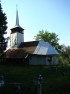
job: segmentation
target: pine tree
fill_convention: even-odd
[[[7,24],[7,20],[6,22],[7,18],[5,13],[3,13],[3,12],[1,4],[1,1],[0,4],[0,57],[3,53],[5,49],[6,51],[7,41],[6,43],[6,38],[3,36],[6,34]]]

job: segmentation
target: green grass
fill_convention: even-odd
[[[15,82],[17,83],[21,83],[22,93],[20,94],[37,94],[37,78],[40,73],[43,77],[42,86],[42,94],[70,94],[70,87],[69,89],[70,85],[70,65],[68,66],[54,66],[50,68],[47,66],[28,66],[20,67],[16,66],[18,67],[14,66],[6,66],[0,65],[0,74],[3,74],[5,79],[5,88],[4,86],[2,90],[1,88],[2,93],[5,94],[10,94],[8,93],[12,94],[16,94],[14,92],[13,86],[15,85],[10,84]],[[33,79],[35,80],[34,84],[32,83]]]

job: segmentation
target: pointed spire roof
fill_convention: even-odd
[[[16,26],[19,27],[20,27],[19,22],[18,10],[17,8],[16,11]]]
[[[14,28],[11,29],[12,32],[10,33],[15,33],[13,31],[21,32],[21,34],[24,29],[19,25],[19,19],[17,6],[16,7],[16,23],[14,27]]]

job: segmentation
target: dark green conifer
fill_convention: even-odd
[[[7,44],[6,39],[4,36],[6,34],[7,24],[7,20],[6,22],[7,19],[6,14],[3,12],[1,2],[0,3],[0,57],[6,49]]]

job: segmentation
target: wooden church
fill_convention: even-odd
[[[58,59],[57,55],[59,54],[55,49],[55,48],[51,46],[48,42],[44,42],[43,40],[37,41],[32,41],[24,42],[24,29],[19,25],[19,21],[18,10],[16,12],[16,24],[12,29],[11,27],[10,42],[10,50],[9,48],[6,52],[6,58],[11,59],[22,59],[23,63],[26,63],[30,65],[48,65],[52,64],[50,65],[57,64],[58,64]]]

